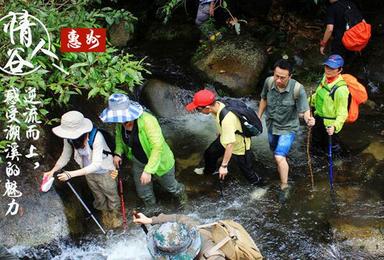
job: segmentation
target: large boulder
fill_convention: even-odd
[[[146,84],[143,89],[142,94],[142,98],[146,106],[154,113],[158,116],[169,118],[172,118],[178,116],[185,115],[187,112],[184,107],[187,102],[188,96],[191,96],[192,94],[185,90],[181,89],[166,82],[160,80],[154,79],[150,79]]]
[[[48,169],[43,166],[47,160],[40,158],[35,160],[31,159],[21,158],[17,165],[20,169],[20,175],[7,177],[6,172],[6,163],[0,166],[0,181],[1,185],[0,192],[2,196],[0,196],[0,225],[1,229],[0,236],[0,243],[8,247],[18,245],[34,246],[50,242],[63,236],[68,236],[70,232],[67,222],[65,208],[58,194],[54,190],[44,194],[39,192],[40,172]],[[12,199],[12,192],[7,193],[5,187],[9,180],[12,184],[15,180],[17,187],[17,191],[22,192],[21,196],[14,199],[19,205],[19,209],[16,215],[6,214]],[[29,145],[32,144],[37,147],[37,154],[44,154],[46,145],[42,136],[45,136],[44,130],[40,129],[41,135],[39,141],[29,142],[18,142],[20,153],[27,154]],[[34,161],[40,162],[41,166],[36,170],[34,170]]]
[[[251,94],[255,92],[255,88],[259,80],[259,77],[267,62],[267,55],[262,46],[258,43],[256,39],[236,38],[231,40],[219,41],[209,47],[204,48],[204,45],[199,49],[193,59],[193,64],[196,69],[204,73],[210,80],[218,82],[227,87],[230,93],[235,96],[243,96]]]
[[[109,34],[110,40],[112,44],[113,45],[117,47],[125,47],[129,41],[133,38],[133,24],[123,20],[117,24],[113,24],[109,30]]]

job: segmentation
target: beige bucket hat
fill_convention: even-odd
[[[70,111],[62,115],[61,120],[61,124],[58,126],[53,128],[52,130],[54,134],[62,138],[69,139],[75,139],[79,138],[83,134],[91,131],[93,127],[92,121],[87,118],[84,117],[83,114],[77,111]]]

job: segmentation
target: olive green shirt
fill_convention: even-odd
[[[303,113],[309,110],[309,106],[304,88],[302,84],[300,84],[299,91],[297,98],[295,100],[294,91],[294,87],[296,83],[296,80],[290,79],[285,89],[281,93],[275,84],[275,81],[269,77],[265,81],[261,95],[261,98],[267,101],[267,106],[265,112],[266,120],[268,131],[275,135],[287,134],[293,131],[297,131],[300,125],[298,113]]]

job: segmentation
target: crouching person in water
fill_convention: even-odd
[[[156,201],[153,189],[153,179],[157,180],[162,187],[176,197],[183,207],[187,201],[184,185],[180,184],[175,178],[175,160],[171,150],[164,138],[159,124],[156,118],[148,112],[143,111],[143,107],[139,104],[130,100],[125,94],[112,94],[109,99],[109,106],[101,113],[100,118],[103,122],[110,123],[117,123],[115,140],[116,144],[115,154],[120,155],[114,157],[115,166],[119,168],[123,157],[132,160],[132,169],[133,177],[138,195],[144,202],[146,207],[149,208],[156,206]]]
[[[91,121],[83,116],[83,114],[77,111],[71,111],[64,114],[61,118],[61,124],[52,129],[53,133],[63,139],[64,144],[62,153],[55,165],[50,171],[44,173],[44,176],[51,176],[56,172],[66,166],[70,159],[72,154],[80,169],[72,171],[66,171],[58,175],[59,181],[66,181],[74,177],[85,175],[86,180],[91,191],[94,197],[93,205],[95,209],[102,211],[102,216],[103,222],[113,228],[122,225],[119,208],[120,202],[117,191],[116,172],[113,162],[113,158],[111,154],[105,154],[103,151],[111,152],[101,132],[97,131],[92,145],[89,144],[90,133],[95,130]]]
[[[152,257],[157,260],[166,259],[179,259],[214,260],[237,259],[244,259],[261,260],[262,256],[256,245],[250,236],[240,224],[232,221],[225,221],[204,225],[198,226],[198,222],[188,216],[175,214],[171,215],[160,214],[159,216],[150,218],[139,212],[134,218],[133,222],[137,224],[153,224],[147,235],[148,249]],[[235,239],[232,234],[236,234]]]

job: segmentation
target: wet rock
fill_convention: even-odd
[[[40,158],[32,159],[21,158],[17,165],[20,169],[20,174],[17,176],[11,176],[7,177],[5,169],[6,164],[1,165],[0,170],[0,181],[1,187],[0,206],[0,244],[7,246],[21,245],[32,246],[50,242],[55,239],[69,234],[69,230],[63,204],[59,196],[54,190],[47,193],[40,193],[39,186],[40,179],[39,172],[44,169],[43,163],[44,159]],[[39,140],[31,142],[25,140],[18,142],[19,147],[19,152],[26,154],[31,144],[38,148],[35,151],[39,154],[45,154],[46,143],[43,137],[46,135],[44,129],[39,128],[40,132],[40,136]],[[9,204],[12,200],[12,194],[6,193],[5,186],[9,181],[17,185],[16,189],[22,193],[20,197],[16,197],[15,200],[20,206],[16,215],[6,214],[9,208]],[[34,162],[39,161],[41,165],[38,170],[34,170]]]
[[[146,39],[149,41],[163,41],[182,40],[186,41],[198,39],[199,35],[199,31],[192,23],[184,24],[173,24],[169,23],[164,25],[165,24],[158,24],[154,23],[149,29],[146,35]]]
[[[186,114],[187,112],[184,107],[185,103],[186,105],[188,101],[184,101],[184,97],[187,95],[185,90],[183,90],[166,82],[160,80],[154,79],[150,79],[147,83],[143,89],[142,94],[142,98],[146,106],[154,113],[158,116],[169,118]]]
[[[121,22],[117,24],[113,24],[109,30],[109,34],[110,40],[112,44],[113,45],[117,47],[123,47],[127,45],[128,41],[130,41],[133,37],[133,25],[128,22],[124,21],[121,21]]]
[[[343,243],[347,244],[352,247],[360,250],[362,249],[375,256],[383,255],[384,251],[384,236],[383,232],[384,228],[384,221],[379,219],[353,218],[349,217],[347,218],[343,218],[332,220],[330,221],[335,239],[339,240],[343,240]]]
[[[374,141],[376,142],[372,142],[363,152],[364,153],[372,154],[375,158],[375,159],[379,161],[384,160],[384,143],[380,141]]]
[[[267,59],[267,54],[261,45],[254,39],[239,38],[229,39],[230,40],[216,42],[212,46],[200,47],[193,59],[193,64],[195,68],[205,74],[210,80],[218,82],[227,87],[230,93],[235,96],[241,96],[248,95],[255,92],[255,88],[259,80],[260,74],[266,65]]]

